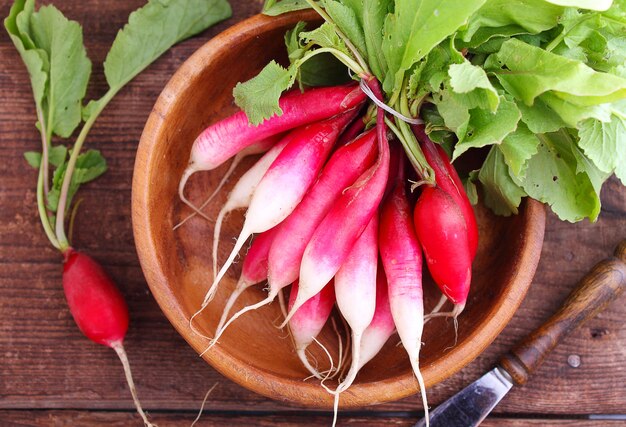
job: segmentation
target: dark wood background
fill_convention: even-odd
[[[38,221],[35,199],[36,172],[27,166],[21,153],[40,148],[28,75],[6,33],[0,30],[0,272],[0,425],[111,426],[139,425],[119,363],[113,351],[87,341],[76,328],[67,309],[61,286],[61,258],[48,243]],[[215,382],[219,384],[208,400],[199,425],[329,425],[330,414],[289,406],[264,398],[234,384],[206,365],[172,328],[149,293],[135,253],[130,218],[131,181],[135,151],[145,121],[164,84],[183,61],[213,35],[260,10],[261,0],[231,0],[234,17],[168,52],[117,96],[93,127],[87,146],[101,150],[108,160],[110,169],[102,178],[86,186],[80,197],[84,198],[75,227],[74,243],[100,260],[122,288],[129,304],[132,324],[126,343],[140,396],[153,421],[163,426],[191,424],[206,392]],[[483,425],[556,426],[607,425],[611,421],[588,421],[590,415],[626,414],[626,296],[596,318],[575,332],[552,353],[542,368],[525,387],[512,390]],[[549,214],[541,262],[529,294],[510,324],[488,350],[460,373],[429,391],[429,400],[434,406],[480,376],[511,346],[553,313],[586,270],[610,253],[621,238],[626,237],[626,189],[613,177],[602,192],[603,209],[598,223],[565,224]],[[69,17],[82,23],[89,55],[95,65],[90,97],[102,96],[106,88],[101,64],[118,28],[124,24],[130,12],[143,4],[143,0],[55,1],[56,5]],[[421,416],[417,396],[397,402],[341,413],[340,425],[411,425]],[[0,16],[7,16],[11,2],[1,0]],[[568,365],[569,356],[579,356],[581,366]]]

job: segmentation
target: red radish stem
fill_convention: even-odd
[[[302,260],[300,271],[300,289],[293,307],[283,324],[287,323],[291,315],[307,300],[319,292],[331,279],[339,269],[357,240],[367,225],[378,207],[383,196],[388,176],[390,153],[386,133],[386,127],[383,110],[379,109],[377,116],[377,134],[379,154],[377,162],[360,177],[355,184],[345,190],[317,228],[306,248]],[[371,79],[369,83],[374,93],[382,99],[382,93],[377,80]]]
[[[137,410],[146,426],[153,426],[148,420],[139,402],[130,367],[123,343],[128,328],[129,320],[128,308],[120,292],[112,280],[98,263],[90,257],[69,247],[63,253],[64,257],[63,274],[63,288],[72,315],[76,323],[85,336],[94,342],[110,347],[114,350],[122,363],[131,394]]]
[[[309,363],[305,352],[308,346],[313,342],[324,326],[329,317],[335,302],[334,288],[332,283],[328,285],[319,293],[302,305],[292,317],[289,323],[291,334],[294,340],[296,352],[299,358],[308,371],[318,379],[322,379],[322,375]],[[290,310],[298,292],[298,283],[297,281],[292,285],[289,303]]]
[[[184,197],[183,191],[187,181],[193,173],[203,170],[212,170],[245,148],[261,140],[284,132],[299,126],[317,122],[353,108],[364,101],[365,96],[355,84],[311,89],[304,92],[292,91],[282,96],[279,102],[282,114],[273,116],[257,126],[251,126],[245,113],[241,111],[208,127],[197,137],[192,146],[189,163],[181,178],[179,185],[179,195],[184,202],[189,204]]]
[[[474,211],[457,172],[450,162],[445,152],[442,147],[435,143],[427,136],[423,125],[413,127],[414,132],[427,161],[435,172],[436,183],[440,187],[453,198],[461,210],[467,226],[469,248],[472,260],[474,259],[478,245],[478,229]]]
[[[269,250],[279,227],[275,227],[265,232],[258,234],[254,239],[244,259],[240,278],[236,286],[225,305],[217,329],[220,330],[226,320],[230,310],[240,294],[248,288],[267,279],[267,263]]]
[[[333,154],[321,173],[317,181],[291,215],[282,223],[276,239],[270,250],[268,268],[268,275],[270,286],[278,290],[295,281],[299,275],[300,266],[305,249],[317,227],[331,208],[333,203],[349,185],[353,184],[357,178],[369,168],[376,156],[376,135],[374,131],[369,131],[350,143],[340,148]]]
[[[455,318],[462,312],[467,299],[471,277],[471,254],[469,248],[466,222],[460,208],[450,195],[438,187],[429,186],[423,189],[414,209],[414,222],[416,231],[423,248],[429,270],[434,280],[443,292],[455,305],[452,314]]]
[[[241,248],[250,235],[268,230],[283,221],[298,205],[319,173],[340,133],[355,115],[356,111],[349,111],[336,117],[304,127],[290,134],[293,138],[274,161],[255,190],[241,231],[235,246],[226,262],[222,267],[206,295],[203,307],[212,299],[218,285]],[[240,315],[252,307],[260,306],[256,304],[237,313],[214,338],[213,345],[225,328]],[[269,296],[273,299],[277,293],[271,292]]]
[[[239,180],[230,193],[226,202],[218,214],[214,228],[213,245],[213,277],[215,278],[218,270],[217,265],[218,250],[221,231],[221,226],[226,215],[233,210],[248,207],[255,189],[271,165],[288,143],[292,141],[293,137],[289,133],[277,143],[248,170]]]
[[[361,235],[345,261],[335,276],[335,291],[339,310],[351,329],[352,341],[352,360],[350,370],[345,378],[332,393],[335,395],[333,426],[336,421],[340,393],[349,388],[353,382],[359,370],[360,351],[362,335],[373,319],[376,307],[376,293],[378,254],[378,215],[374,214],[367,227]]]
[[[275,145],[282,137],[282,135],[276,135],[258,142],[244,149],[235,155],[231,164],[214,190],[208,198],[193,212],[187,216],[174,227],[174,230],[182,225],[190,219],[197,215],[201,215],[205,219],[210,220],[206,215],[202,214],[202,210],[208,205],[219,192],[226,183],[241,161],[247,156],[265,153]]]
[[[419,367],[419,356],[424,319],[422,277],[422,255],[420,245],[411,220],[411,209],[406,194],[405,187],[404,162],[400,162],[398,174],[395,183],[395,187],[383,205],[381,213],[379,236],[380,253],[388,283],[390,305],[393,319],[404,347],[408,354],[412,368],[419,384],[427,421],[428,419],[428,407],[424,382]]]

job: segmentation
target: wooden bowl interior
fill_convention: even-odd
[[[255,75],[270,59],[285,60],[283,34],[300,19],[311,19],[313,15],[305,13],[275,18],[255,17],[227,31],[207,44],[183,65],[164,90],[146,126],[138,153],[133,186],[133,219],[136,243],[143,268],[152,291],[165,313],[186,340],[200,353],[208,342],[189,328],[189,319],[199,309],[206,290],[212,281],[212,255],[213,224],[197,216],[173,232],[173,227],[191,211],[179,201],[177,190],[180,177],[187,164],[192,142],[204,127],[236,111],[231,95],[234,85]],[[473,268],[472,290],[465,311],[459,319],[458,342],[454,347],[455,334],[452,321],[437,319],[427,324],[424,332],[421,364],[427,385],[432,385],[453,374],[474,358],[493,340],[513,314],[529,286],[541,249],[544,219],[543,209],[536,202],[527,202],[518,217],[498,217],[482,207],[476,208],[480,232],[480,247]],[[276,328],[281,316],[278,304],[274,303],[235,321],[214,349],[203,356],[210,364],[233,380],[256,391],[274,398],[319,407],[332,407],[332,398],[315,382],[301,380],[309,375],[297,358],[287,332]],[[361,406],[400,398],[418,391],[407,356],[396,335],[376,358],[362,369],[353,387],[342,395],[341,406]],[[239,262],[229,271],[213,301],[195,320],[194,327],[202,334],[212,337],[226,299],[235,286],[241,270]],[[213,171],[194,174],[185,189],[189,199],[199,204],[211,193],[227,169],[227,164]],[[243,222],[243,212],[236,212],[228,216],[223,226],[218,265],[227,258]],[[256,159],[246,159],[226,186],[205,211],[210,218],[215,218],[233,184]],[[243,293],[235,309],[262,300],[266,294],[260,284]],[[338,351],[337,335],[329,323],[322,333],[320,341],[334,356]],[[440,294],[430,279],[425,277],[426,311],[435,304]],[[309,354],[322,367],[328,366],[327,358],[317,345]]]

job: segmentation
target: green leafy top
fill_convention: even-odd
[[[278,101],[280,94],[298,80],[303,87],[316,81],[302,81],[301,67],[321,49],[331,54],[349,69],[355,79],[374,76],[383,83],[387,104],[398,113],[389,123],[421,178],[426,181],[432,180],[431,173],[409,126],[401,116],[422,118],[432,139],[445,145],[456,159],[471,149],[482,148],[487,152],[483,166],[469,175],[466,185],[473,196],[477,195],[475,183],[481,182],[483,201],[499,215],[515,214],[523,197],[528,196],[549,204],[559,217],[567,221],[595,220],[600,210],[599,194],[603,182],[613,173],[626,185],[626,0],[470,0],[461,2],[449,0],[271,0],[266,2],[267,11],[275,14],[311,6],[327,21],[319,30],[306,32],[302,23],[292,31],[287,41],[291,64],[287,69],[273,62],[251,81],[236,86],[236,100],[254,124],[280,112]]]
[[[8,17],[4,20],[4,24],[29,73],[37,112],[38,126],[41,134],[42,152],[25,152],[27,163],[40,170],[37,188],[38,209],[44,230],[51,243],[63,252],[70,246],[65,231],[65,217],[70,208],[73,197],[80,185],[93,180],[106,171],[106,161],[99,151],[91,150],[81,153],[82,146],[94,121],[117,92],[134,77],[174,44],[201,31],[216,22],[230,16],[230,8],[226,0],[151,0],[143,7],[132,13],[126,26],[118,34],[103,66],[109,89],[103,97],[84,106],[84,99],[91,72],[91,64],[83,44],[82,28],[77,22],[69,20],[53,5],[44,6],[35,12],[35,0],[15,0]],[[52,135],[69,138],[84,119],[85,121],[72,149],[68,150],[64,145],[52,145]],[[52,177],[48,176],[50,165],[55,167]]]

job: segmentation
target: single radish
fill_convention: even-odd
[[[268,269],[268,256],[270,247],[280,227],[275,227],[267,231],[259,234],[254,239],[244,259],[240,278],[235,288],[224,306],[223,313],[216,329],[220,330],[224,324],[230,310],[240,294],[248,288],[267,279]]]
[[[291,215],[282,223],[276,239],[270,250],[268,265],[268,280],[272,288],[280,289],[292,283],[298,278],[302,259],[306,247],[317,227],[331,208],[333,203],[347,187],[354,183],[371,165],[375,159],[377,150],[376,143],[376,134],[373,130],[367,132],[348,144],[341,147],[333,154],[321,173],[318,179]]]
[[[222,224],[225,217],[231,211],[248,207],[255,189],[271,165],[288,143],[292,141],[293,137],[289,133],[277,143],[248,170],[239,180],[230,193],[226,202],[219,212],[215,222],[213,240],[213,275],[215,279],[217,272],[217,261],[219,244]]]
[[[335,419],[337,413],[340,393],[349,388],[352,384],[359,370],[361,342],[362,335],[373,319],[376,307],[376,294],[378,255],[378,215],[374,214],[367,227],[356,243],[345,261],[335,276],[334,282],[337,305],[341,314],[346,321],[351,331],[352,351],[352,360],[350,369],[346,376],[333,393],[335,397]],[[307,306],[308,301],[303,306]]]
[[[466,222],[468,235],[468,242],[472,259],[474,259],[478,246],[478,229],[474,211],[459,176],[442,147],[431,140],[426,133],[423,125],[418,125],[413,127],[414,132],[426,159],[435,172],[435,177],[437,185],[450,195],[455,201],[461,210]]]
[[[298,308],[322,289],[337,272],[347,257],[350,251],[376,211],[382,199],[388,177],[390,156],[383,110],[379,109],[377,115],[377,122],[376,126],[379,154],[376,163],[361,176],[356,183],[344,191],[317,228],[306,248],[302,260],[300,271],[300,285],[298,295],[292,309],[285,320],[284,325]],[[382,100],[382,94],[378,81],[372,79],[369,83],[377,96]]]
[[[297,355],[307,370],[314,376],[319,379],[323,378],[319,371],[311,365],[306,356],[306,350],[313,342],[322,330],[328,319],[335,303],[335,297],[334,288],[332,283],[325,287],[322,291],[307,301],[307,303],[301,306],[294,315],[289,322],[289,326],[294,342]],[[291,309],[298,290],[298,283],[297,281],[292,285],[289,302],[289,309]]]
[[[239,152],[249,146],[264,139],[303,125],[317,122],[353,108],[361,104],[366,97],[355,84],[340,86],[317,88],[303,92],[292,91],[282,96],[279,102],[282,114],[273,116],[257,126],[251,126],[244,112],[240,111],[227,118],[209,126],[197,137],[192,146],[189,163],[182,176],[179,185],[179,195],[183,201],[187,203],[183,193],[187,181],[192,174],[198,171],[214,169]]]
[[[112,280],[98,263],[87,255],[68,247],[63,253],[64,257],[63,274],[62,280],[65,296],[72,315],[76,323],[85,336],[94,342],[112,348],[116,353],[122,363],[131,394],[137,410],[146,426],[152,426],[142,408],[138,398],[129,363],[123,344],[129,323],[128,308],[122,295]]]
[[[211,221],[202,211],[213,199],[219,192],[229,179],[236,169],[236,168],[245,157],[264,153],[271,149],[276,143],[282,139],[282,134],[280,135],[275,135],[258,142],[244,149],[235,155],[227,171],[224,173],[222,178],[214,190],[204,202],[199,207],[177,224],[174,228],[175,229],[181,226],[190,219],[197,215],[201,216],[207,220]],[[185,202],[188,206],[193,204],[189,200],[185,198]],[[184,197],[183,193],[180,197]]]
[[[352,110],[321,122],[314,123],[291,133],[292,141],[288,143],[269,168],[257,186],[252,197],[241,232],[229,257],[218,273],[213,283],[207,292],[203,304],[203,308],[212,299],[219,283],[232,263],[245,242],[252,234],[266,231],[283,221],[295,208],[300,202],[318,175],[340,133],[353,118],[357,111]]]
[[[416,231],[423,248],[427,265],[433,279],[442,291],[455,305],[452,314],[455,318],[463,311],[468,296],[471,279],[471,269],[472,257],[469,249],[467,228],[465,219],[459,206],[451,196],[439,187],[429,186],[423,189],[414,209],[414,222]]]
[[[379,244],[381,257],[388,284],[390,307],[396,328],[410,360],[411,365],[419,385],[427,420],[428,420],[428,407],[424,382],[419,367],[419,356],[424,319],[422,279],[422,251],[411,218],[411,209],[406,194],[405,185],[404,162],[400,162],[394,189],[382,206],[379,233]]]

